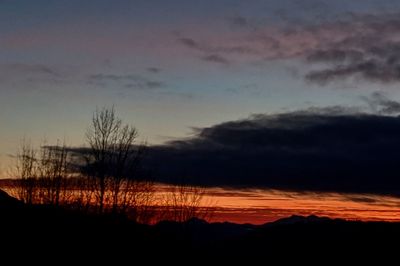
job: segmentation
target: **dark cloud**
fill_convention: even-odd
[[[153,146],[149,148],[146,166],[154,170],[156,178],[161,181],[172,182],[179,180],[184,176],[190,176],[193,183],[214,186],[241,187],[263,187],[301,191],[324,191],[387,194],[400,195],[400,180],[398,172],[400,149],[400,117],[352,112],[338,106],[328,109],[312,108],[307,110],[273,115],[254,115],[247,119],[222,123],[211,127],[197,129],[193,138],[170,142],[165,145]]]
[[[93,74],[88,77],[89,83],[102,86],[106,86],[112,84],[110,83],[116,84],[122,87],[130,89],[155,89],[162,88],[168,86],[164,82],[150,79],[146,77],[140,75],[132,74],[125,75],[111,74]]]
[[[222,56],[217,54],[212,54],[205,56],[201,58],[204,61],[215,63],[226,65],[229,65],[231,62],[229,60]]]

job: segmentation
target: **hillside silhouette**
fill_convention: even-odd
[[[199,261],[211,257],[227,260],[249,258],[256,259],[265,257],[278,258],[283,253],[304,258],[312,257],[316,254],[335,257],[356,256],[364,254],[392,253],[400,236],[400,223],[347,221],[314,216],[293,216],[261,225],[225,223],[209,223],[203,220],[194,218],[185,222],[163,221],[153,225],[148,225],[136,223],[121,215],[113,215],[85,214],[80,212],[42,205],[26,205],[0,191],[0,202],[2,237],[2,243],[11,251],[16,249],[20,252],[43,253],[60,256],[93,258],[99,259],[98,254],[123,260],[122,255],[150,261],[160,259],[148,254],[167,254],[165,258],[176,262],[188,257],[198,257]],[[280,258],[286,260],[291,256]]]

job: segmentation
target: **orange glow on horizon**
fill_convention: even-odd
[[[316,192],[292,192],[273,190],[262,190],[258,189],[250,190],[238,190],[218,188],[209,188],[204,202],[214,202],[215,211],[211,221],[216,222],[221,222],[226,221],[240,223],[262,224],[293,215],[302,215],[306,216],[311,215],[324,216],[332,218],[340,218],[350,220],[373,221],[400,221],[400,199],[395,197],[364,194],[347,194]]]
[[[209,222],[229,222],[240,223],[263,224],[294,215],[299,215],[306,216],[313,215],[350,220],[371,221],[379,221],[400,222],[400,198],[392,196],[388,196],[368,194],[351,194],[324,192],[302,192],[286,191],[270,189],[260,189],[206,188],[200,207],[213,211]],[[173,190],[173,186],[159,183],[155,185],[155,208],[164,208],[163,200],[169,192]],[[10,193],[10,186],[7,180],[0,180],[0,187]]]

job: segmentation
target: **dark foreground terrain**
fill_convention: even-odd
[[[0,190],[1,255],[11,255],[15,263],[25,260],[33,260],[45,261],[54,256],[60,261],[89,259],[93,262],[108,259],[119,261],[129,260],[133,264],[143,265],[142,261],[149,262],[184,262],[188,264],[206,263],[212,260],[234,261],[240,259],[259,261],[277,260],[282,261],[303,259],[317,261],[321,258],[328,261],[352,258],[363,260],[370,257],[385,259],[400,253],[400,223],[370,222],[355,222],[311,216],[307,217],[295,216],[258,226],[247,224],[243,225],[228,223],[209,223],[196,219],[181,223],[165,221],[153,226],[137,224],[123,217],[84,215],[80,213],[42,206],[27,206],[12,198]],[[62,264],[52,259],[55,265]]]

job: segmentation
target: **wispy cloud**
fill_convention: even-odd
[[[197,50],[204,51],[204,48],[193,39],[189,38],[178,38],[178,41],[185,46],[189,48],[192,48]]]
[[[218,54],[212,54],[204,56],[201,59],[204,61],[215,63],[221,64],[224,65],[229,65],[231,62],[226,58],[225,57]]]
[[[191,38],[179,38],[178,41],[182,44],[187,47],[201,52],[210,53],[214,53],[237,54],[258,54],[258,51],[250,46],[244,45],[237,43],[232,43],[228,45],[226,44],[220,44],[202,43]]]
[[[286,56],[290,55],[295,58],[305,58],[307,63],[312,64],[318,63],[317,68],[306,74],[306,79],[309,81],[324,84],[340,79],[344,79],[352,77],[356,77],[376,82],[390,83],[400,81],[400,58],[398,55],[400,51],[400,21],[398,13],[384,13],[380,14],[353,14],[339,18],[335,20],[312,25],[301,25],[283,34],[273,37],[271,42],[273,41],[279,45],[275,45],[275,52]],[[296,53],[290,54],[284,51],[290,49],[283,44],[288,43],[289,40],[293,40],[291,46],[297,46]]]
[[[15,63],[11,63],[9,64],[1,64],[0,66],[0,70],[3,75],[6,76],[12,77],[13,76],[18,76],[21,78],[25,78],[26,75],[36,75],[52,77],[57,77],[61,75],[53,68],[47,65],[41,64],[37,64]]]
[[[32,91],[43,90],[50,85],[54,87],[53,90],[61,85],[69,84],[71,81],[71,77],[73,74],[67,66],[55,66],[44,64],[13,63],[9,63],[7,64],[0,64],[0,83],[4,90]]]
[[[145,69],[148,71],[148,72],[156,74],[161,72],[162,70],[161,68],[155,67],[149,67]]]
[[[215,43],[208,43],[207,41],[199,42],[194,39],[190,38],[181,38],[181,37],[177,39],[179,43],[187,48],[191,49],[200,53],[199,58],[205,62],[221,64],[227,65],[233,62],[235,57],[252,56],[259,54],[259,53],[256,49],[245,43],[239,43],[231,42],[231,44],[227,45],[224,43],[229,43],[222,40],[221,44]]]
[[[361,14],[351,13],[327,20],[323,20],[313,23],[309,21],[295,24],[292,20],[282,24],[252,24],[249,19],[239,15],[229,18],[229,24],[241,27],[241,31],[233,31],[229,34],[214,35],[210,37],[181,37],[177,40],[186,47],[202,54],[201,59],[211,55],[217,55],[225,60],[204,60],[210,62],[253,62],[262,60],[291,59],[299,60],[311,67],[311,71],[305,74],[305,80],[323,85],[339,79],[355,77],[365,79],[369,81],[385,83],[400,82],[400,13],[387,13]]]
[[[369,106],[373,112],[381,114],[393,115],[397,115],[400,114],[400,102],[393,100],[389,99],[384,93],[380,92],[375,92],[368,97],[362,97],[362,98]]]
[[[106,86],[111,84],[120,86],[121,87],[129,89],[137,89],[141,90],[145,89],[156,89],[163,88],[167,86],[164,82],[147,78],[147,77],[135,74],[104,74],[100,73],[98,74],[93,74],[88,77],[89,83],[101,86]]]
[[[250,24],[248,20],[248,19],[243,16],[237,14],[233,16],[227,18],[227,20],[230,26],[237,28],[245,28],[249,26]]]

